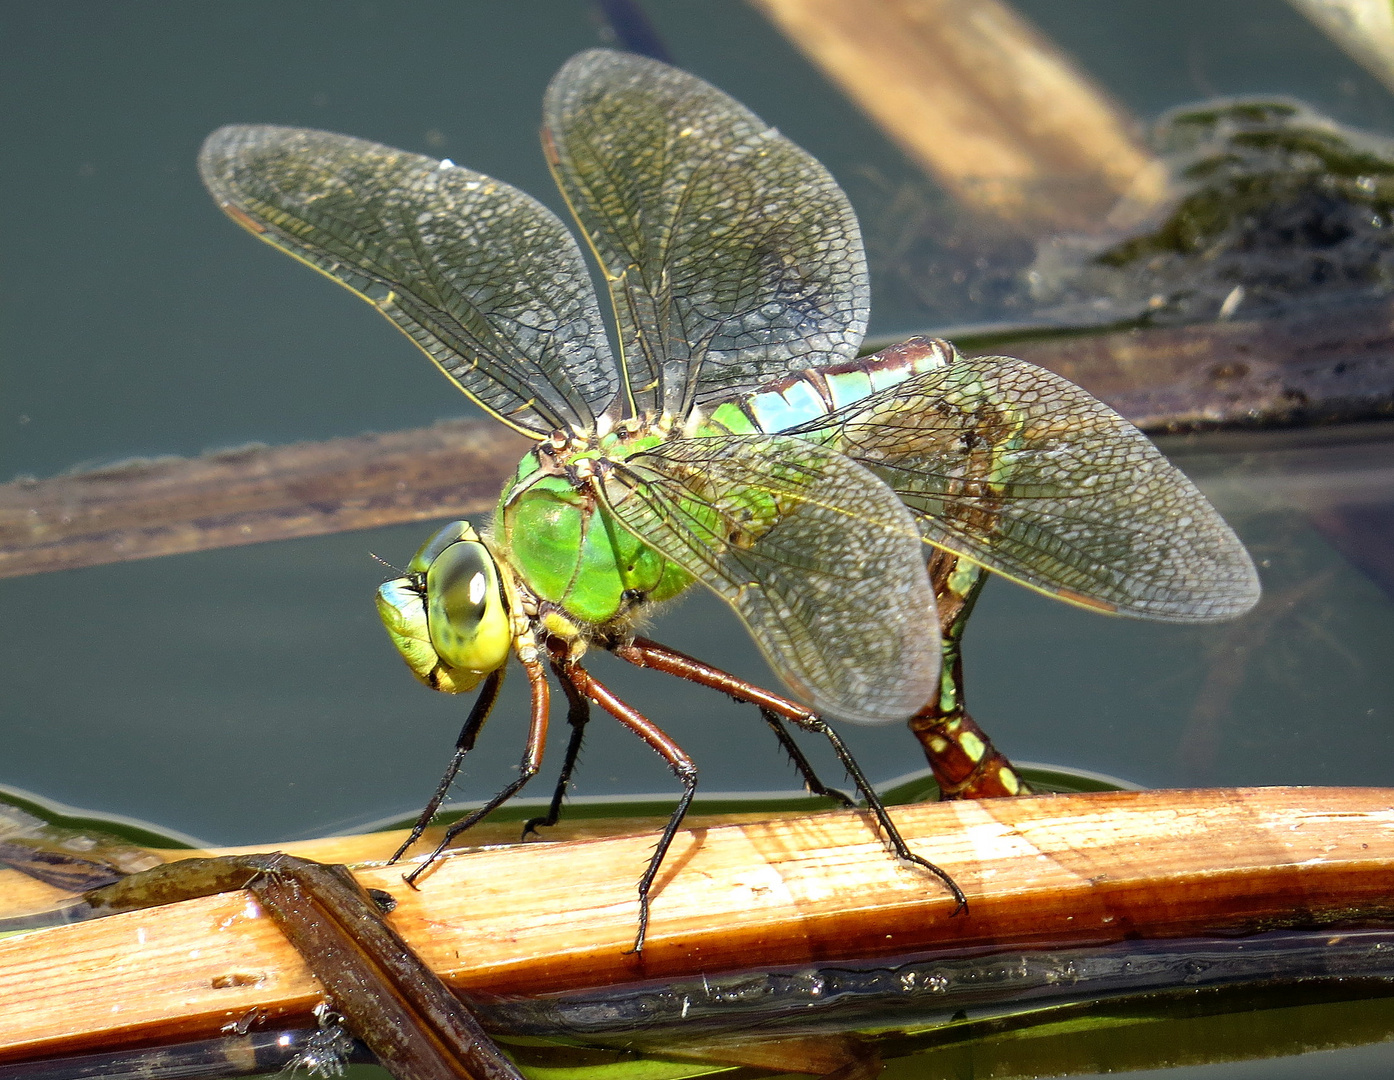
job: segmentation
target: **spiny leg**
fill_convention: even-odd
[[[577,663],[565,664],[559,673],[563,681],[571,681],[578,692],[613,716],[643,740],[663,758],[682,784],[684,790],[657,843],[653,854],[638,884],[640,909],[637,934],[632,952],[642,952],[649,916],[649,894],[665,856],[695,795],[698,771],[693,761],[672,739],[655,724],[617,696]]]
[[[466,755],[474,746],[476,739],[497,699],[503,680],[503,668],[487,676],[457,739],[455,753],[435,792],[415,822],[409,835],[387,862],[394,863],[420,838],[446,798],[457,776]]]
[[[525,822],[521,839],[526,840],[529,835],[537,835],[538,828],[554,826],[559,819],[561,809],[582,745],[585,728],[590,718],[590,703],[576,688],[555,659],[552,662],[552,668],[558,679],[568,700],[568,711],[567,720],[570,727],[570,735],[559,777],[546,815],[529,819]]]
[[[442,853],[456,836],[476,824],[499,806],[514,796],[538,771],[546,744],[550,695],[542,662],[535,659],[521,661],[531,687],[531,720],[523,757],[519,767],[519,776],[485,804],[462,819],[449,826],[440,842],[427,859],[403,879],[409,885],[414,885],[416,880]]]
[[[788,717],[803,729],[821,734],[829,741],[844,768],[852,778],[856,787],[866,799],[868,808],[873,812],[888,842],[898,857],[927,869],[945,884],[957,901],[956,914],[967,909],[967,900],[961,889],[946,871],[911,850],[895,825],[884,805],[837,732],[821,718],[813,714],[806,714],[802,717]],[[762,714],[768,711],[767,706],[760,705]]]
[[[842,791],[828,787],[816,774],[812,765],[787,730],[779,716],[761,708],[761,716],[772,730],[802,778],[806,789],[810,794],[831,799],[846,808],[855,808],[857,803]]]
[[[943,661],[939,695],[908,720],[908,725],[920,743],[945,800],[1012,796],[1031,792],[1029,787],[964,708],[961,642],[966,624],[988,575],[986,570],[946,551],[936,551],[929,561],[930,577],[936,593],[941,629]]]
[[[897,857],[921,866],[945,884],[958,903],[954,914],[967,909],[967,900],[961,889],[943,869],[911,851],[877,794],[836,732],[819,717],[791,701],[689,656],[651,640],[640,637],[613,649],[616,655],[637,666],[655,669],[719,691],[741,702],[752,704],[776,717],[793,722],[801,728],[823,735],[829,742],[873,814]]]

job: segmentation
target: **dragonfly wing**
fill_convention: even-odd
[[[555,177],[605,272],[616,312],[625,374],[635,414],[685,416],[694,405],[740,393],[804,368],[854,359],[867,322],[869,287],[859,228],[845,195],[821,164],[731,98],[693,76],[644,57],[596,49],[571,59],[554,78],[545,97],[543,143]]]
[[[226,212],[256,235],[329,276],[369,302],[407,334],[468,396],[509,425],[533,433],[589,427],[614,397],[619,382],[587,269],[574,239],[557,217],[525,193],[470,170],[351,137],[324,132],[266,126],[232,126],[219,129],[206,140],[198,161],[205,184]]]
[[[1134,426],[1082,389],[1050,371],[1005,356],[961,360],[917,376],[819,421],[790,430],[850,456],[883,479],[917,516],[924,539],[1040,591],[1105,611],[1167,621],[1209,621],[1234,617],[1250,609],[1260,596],[1256,570],[1241,542],[1206,499]]]
[[[892,492],[864,468],[825,448],[782,436],[733,436],[677,440],[619,463],[602,492],[609,508],[627,529],[727,600],[743,620],[774,670],[819,713],[854,722],[879,723],[906,719],[937,692],[939,645],[933,598],[913,518]]]

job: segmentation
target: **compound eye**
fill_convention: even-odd
[[[481,544],[463,542],[450,545],[433,560],[427,573],[427,593],[431,600],[431,607],[461,632],[473,630],[484,616],[489,598],[493,569],[487,553]]]
[[[478,534],[467,521],[454,521],[441,528],[426,541],[416,553],[408,565],[408,572],[425,574],[447,547],[461,541],[478,543],[479,539]]]
[[[484,673],[497,669],[506,660],[511,640],[506,608],[493,558],[484,544],[476,540],[461,540],[447,546],[438,554],[426,572],[426,608],[431,643],[442,660],[452,668]]]

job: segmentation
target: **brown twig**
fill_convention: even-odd
[[[396,433],[214,453],[197,458],[137,462],[38,481],[21,480],[0,486],[0,577],[366,528],[387,524],[479,513],[493,508],[501,487],[530,443],[493,421],[462,420]]]

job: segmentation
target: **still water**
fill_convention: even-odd
[[[202,137],[224,122],[266,122],[332,129],[453,160],[510,181],[561,211],[535,140],[542,87],[566,56],[607,40],[590,6],[569,0],[530,4],[293,2],[192,5],[167,2],[0,5],[0,141],[10,162],[0,180],[6,239],[0,251],[0,480],[120,459],[418,427],[471,409],[398,334],[351,297],[235,230],[203,194],[193,164]],[[370,600],[384,573],[369,553],[402,564],[431,528],[409,526],[0,581],[0,783],[67,804],[142,819],[211,843],[266,843],[345,830],[413,812],[433,786],[463,716],[462,704],[416,685],[383,636]],[[969,708],[1012,758],[1094,770],[1148,786],[1394,783],[1394,432],[1376,426],[1341,431],[1172,438],[1162,445],[1209,493],[1252,550],[1266,587],[1261,607],[1234,625],[1198,629],[1098,618],[997,580],[989,584],[966,638]],[[1394,135],[1394,98],[1277,0],[1157,5],[1126,0],[1018,3],[1138,118],[1215,94],[1291,93],[1348,125]],[[674,2],[648,6],[675,61],[728,91],[820,158],[844,185],[866,224],[873,263],[873,336],[925,331],[954,320],[902,287],[876,253],[895,248],[889,200],[906,189],[939,200],[930,183],[752,9],[737,2]],[[595,671],[667,728],[700,764],[704,792],[790,789],[796,782],[758,718],[727,701],[600,658]],[[771,680],[734,618],[714,599],[694,595],[656,620],[653,636],[762,683]],[[673,791],[668,769],[629,735],[597,722],[576,785],[578,795]],[[522,680],[515,677],[466,771],[461,797],[485,798],[516,764],[522,745]],[[852,729],[848,740],[872,778],[884,782],[916,766],[903,729]],[[1369,1052],[1323,1068],[1331,1075],[1359,1077]]]

